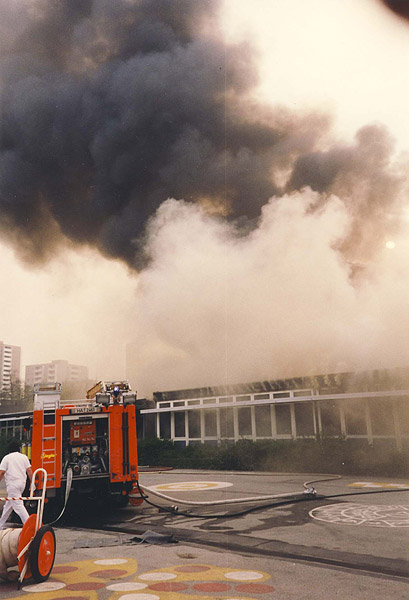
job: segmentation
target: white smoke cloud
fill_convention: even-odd
[[[23,346],[23,365],[61,358],[90,367],[90,377],[106,379],[124,377],[125,342],[134,342],[137,348],[136,359],[129,373],[140,397],[153,391],[205,385],[227,384],[335,371],[407,365],[409,361],[409,344],[406,333],[409,328],[409,260],[408,223],[403,221],[400,234],[395,236],[389,249],[382,238],[372,261],[357,271],[345,260],[345,254],[338,250],[351,227],[350,209],[335,195],[322,204],[319,194],[307,189],[278,199],[273,199],[264,207],[259,226],[246,236],[233,223],[207,213],[197,205],[172,199],[163,203],[149,224],[147,242],[151,264],[137,275],[118,261],[107,261],[91,250],[68,250],[39,271],[28,271],[13,259],[11,249],[1,246],[0,267],[5,288],[0,298],[1,340]]]
[[[409,264],[409,248],[397,240],[394,250],[383,249],[374,263],[366,267],[358,280],[351,277],[351,267],[337,249],[348,232],[350,216],[342,201],[333,195],[319,210],[320,196],[309,188],[279,199],[272,199],[264,208],[259,227],[246,237],[238,236],[234,225],[208,215],[197,206],[172,199],[162,204],[149,226],[147,250],[152,259],[150,266],[140,274],[137,290],[137,325],[135,336],[138,346],[138,359],[133,376],[141,392],[195,386],[252,381],[257,379],[304,375],[323,372],[404,364],[409,359],[409,344],[404,333],[409,316],[405,316],[409,293],[405,272]]]

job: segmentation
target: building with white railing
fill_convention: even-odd
[[[183,446],[194,444],[218,444],[222,440],[236,441],[245,438],[254,440],[269,439],[293,439],[319,436],[361,440],[401,449],[409,444],[409,369],[382,370],[256,382],[247,384],[160,392],[154,394],[155,407],[140,410],[144,423],[144,437],[155,435],[160,438],[173,440],[175,444]]]

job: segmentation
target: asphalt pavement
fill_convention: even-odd
[[[140,473],[140,483],[176,498],[173,503],[161,500],[149,493],[149,501],[162,506],[162,510],[145,503],[139,507],[130,507],[114,513],[68,516],[55,528],[57,539],[56,564],[48,581],[33,588],[29,580],[19,592],[15,583],[0,584],[0,598],[32,598],[48,600],[95,600],[108,598],[114,600],[255,600],[259,598],[291,598],[320,599],[347,598],[365,600],[380,597],[407,599],[409,592],[409,566],[408,557],[409,497],[405,488],[409,481],[381,478],[350,477],[314,484],[318,494],[316,498],[279,506],[267,506],[235,517],[232,513],[247,511],[251,505],[241,503],[229,506],[190,507],[180,504],[180,500],[208,501],[285,493],[298,494],[303,491],[303,481],[323,476],[312,475],[174,471]],[[149,531],[166,536],[151,544],[142,543],[141,539]],[[175,513],[162,511],[177,502],[179,510]]]
[[[264,501],[271,506],[260,508],[253,504],[236,504],[225,507],[216,506],[212,507],[182,506],[177,502],[181,500],[205,501],[287,493],[303,495],[305,481],[325,479],[322,475],[267,474],[211,472],[188,472],[175,470],[161,473],[141,473],[140,482],[174,498],[179,510],[173,514],[144,506],[139,509],[127,509],[118,521],[114,519],[106,526],[140,533],[146,528],[172,532],[182,540],[262,555],[287,557],[405,576],[409,575],[408,533],[409,529],[409,481],[386,478],[345,477],[313,483],[317,493],[315,498],[308,496],[287,504],[285,499]],[[168,508],[172,505],[148,493],[148,500]],[[211,487],[213,482],[226,487]],[[208,515],[219,515],[214,520]]]

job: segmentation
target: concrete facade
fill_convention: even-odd
[[[65,360],[54,360],[50,363],[37,364],[31,365],[27,365],[25,369],[25,380],[26,384],[32,387],[37,383],[44,383],[69,382],[84,381],[88,379],[88,368],[84,366],[70,364]]]
[[[20,379],[21,349],[19,346],[10,345],[0,341],[0,390],[10,389],[11,383]]]

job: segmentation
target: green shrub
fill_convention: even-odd
[[[262,471],[328,473],[358,475],[387,476],[407,476],[409,472],[409,451],[397,451],[396,449],[370,445],[366,440],[347,440],[340,438],[326,438],[290,440],[262,440],[256,441],[242,439],[235,443],[223,440],[217,447],[204,444],[192,445],[183,448],[176,446],[172,441],[152,438],[139,441],[139,464],[164,467],[242,471]]]

